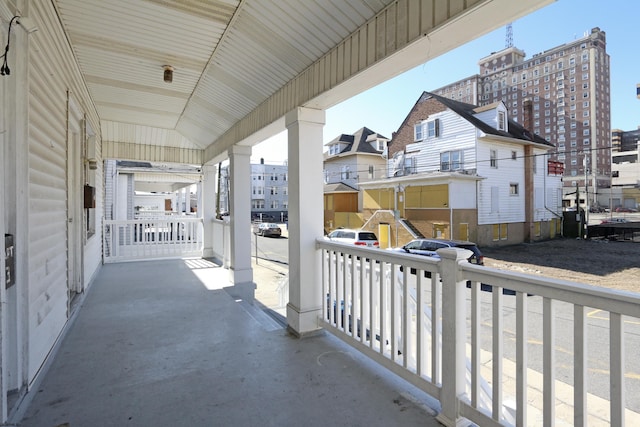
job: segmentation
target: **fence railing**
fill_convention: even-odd
[[[472,265],[465,259],[472,253],[459,249],[442,249],[432,258],[375,249],[360,248],[318,239],[317,248],[322,251],[323,303],[322,325],[326,329],[439,400],[443,408],[438,417],[446,426],[465,418],[482,426],[520,425],[539,425],[552,426],[561,421],[576,425],[600,423],[636,425],[640,420],[637,413],[627,407],[640,407],[640,402],[627,402],[625,392],[628,386],[626,372],[635,368],[624,363],[640,364],[635,356],[625,359],[625,344],[637,350],[640,343],[637,332],[625,333],[625,324],[640,325],[640,297],[635,294]],[[596,396],[598,385],[588,388],[593,371],[608,374],[609,396]],[[608,358],[608,369],[589,369],[589,350],[604,350]],[[562,387],[562,399],[556,395],[556,387]],[[534,391],[542,393],[540,398],[533,396]],[[587,316],[599,312],[598,318]]]
[[[167,217],[167,219],[109,220],[103,221],[104,235],[103,255],[105,263],[149,259],[202,256],[203,244],[203,223],[201,218],[185,218]]]

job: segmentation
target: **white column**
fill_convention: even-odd
[[[198,205],[197,209],[199,217],[203,218],[203,240],[204,244],[203,253],[203,257],[210,258],[214,256],[213,245],[213,221],[216,215],[216,173],[217,169],[215,165],[204,165],[202,169],[203,178],[201,182],[198,186]]]
[[[323,126],[325,122],[325,112],[321,110],[299,108],[286,115],[286,126],[288,130],[289,222],[289,302],[287,306],[287,318],[289,329],[299,337],[320,329],[318,318],[321,314],[322,303],[321,292],[321,270],[320,253],[316,250],[315,241],[323,236]]]
[[[251,174],[250,163],[251,147],[234,145],[228,152],[230,162],[229,169],[230,177],[229,181],[230,191],[230,280],[234,285],[253,282],[253,273],[251,263]]]

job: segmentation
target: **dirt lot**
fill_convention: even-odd
[[[485,259],[485,265],[496,268],[555,278],[610,288],[631,291],[640,293],[640,243],[616,241],[564,239],[557,239],[550,241],[535,243],[528,243],[499,248],[482,248]]]

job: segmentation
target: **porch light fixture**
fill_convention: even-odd
[[[173,78],[173,71],[174,71],[173,67],[169,65],[165,65],[164,67],[163,65],[164,73],[164,82],[169,83],[171,83]]]

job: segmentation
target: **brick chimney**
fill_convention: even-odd
[[[525,181],[524,195],[525,199],[525,240],[533,241],[535,237],[534,220],[534,175],[533,171],[534,165],[534,154],[532,145],[528,144],[524,146],[524,163],[525,171],[524,175]],[[533,140],[533,104],[530,98],[523,101],[523,126],[531,135],[531,140]]]

